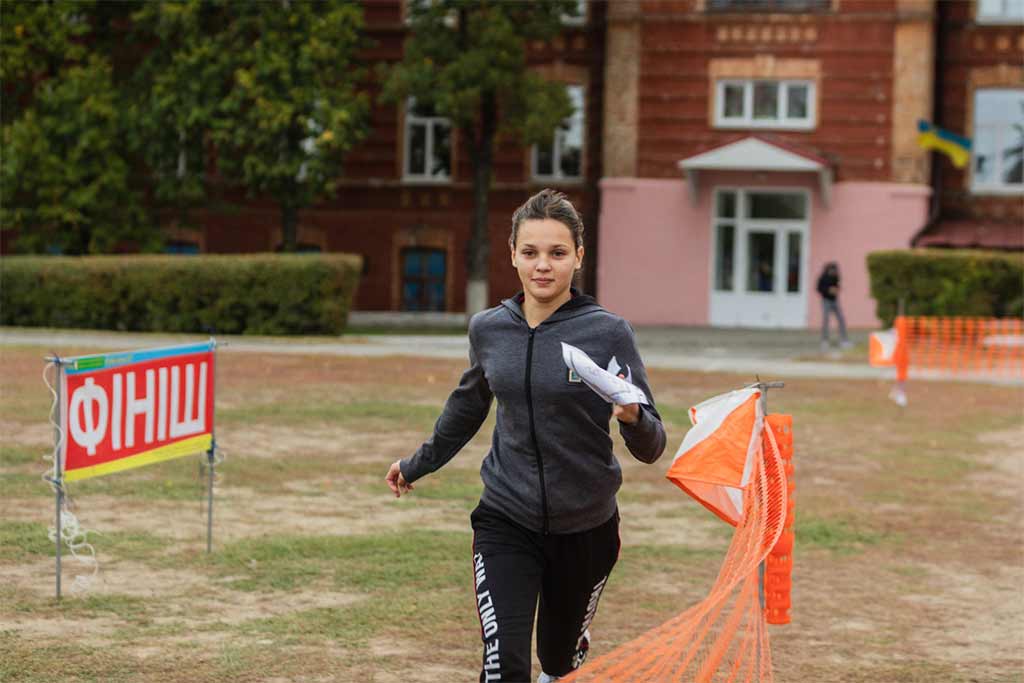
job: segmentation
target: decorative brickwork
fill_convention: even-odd
[[[638,2],[616,2],[610,5],[606,38],[606,60],[605,83],[603,159],[604,176],[612,177],[633,177],[637,175],[638,103],[638,92],[640,72],[640,43],[641,37]]]
[[[301,247],[317,247],[320,251],[324,252],[328,251],[328,244],[327,233],[325,229],[321,227],[300,222],[296,229],[296,243]],[[280,227],[276,226],[269,231],[269,240],[268,251],[278,251],[282,242],[282,231]]]
[[[928,183],[930,171],[930,155],[916,144],[918,120],[932,120],[933,94],[934,35],[932,9],[932,0],[900,0],[900,22],[896,27],[893,60],[892,157],[892,179],[897,182]]]

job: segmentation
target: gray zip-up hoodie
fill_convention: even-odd
[[[497,417],[491,448],[480,469],[484,487],[481,502],[526,527],[544,533],[570,533],[592,529],[609,520],[616,508],[615,495],[622,482],[621,468],[613,454],[609,426],[613,407],[570,373],[563,360],[561,341],[585,351],[600,367],[607,367],[613,356],[632,382],[643,390],[651,405],[641,405],[637,424],[618,423],[621,434],[632,456],[649,464],[660,458],[667,441],[636,346],[633,330],[625,320],[601,308],[592,297],[573,292],[574,297],[533,330],[528,326],[520,304],[522,294],[473,316],[469,324],[470,365],[446,403],[430,439],[400,465],[403,476],[410,483],[442,467],[474,436],[488,415],[492,398],[497,397]]]

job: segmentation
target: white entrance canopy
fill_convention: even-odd
[[[700,171],[792,172],[815,173],[819,176],[819,187],[823,203],[828,206],[830,198],[832,179],[832,171],[826,159],[791,149],[755,136],[751,136],[678,161],[677,166],[685,172],[694,205],[698,200]]]

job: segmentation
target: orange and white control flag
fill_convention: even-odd
[[[878,367],[888,367],[896,365],[896,353],[899,337],[898,333],[894,328],[889,330],[874,332],[869,336],[869,362],[871,366]]]
[[[686,435],[666,476],[674,483],[722,519],[734,526],[738,525],[744,509],[743,490],[750,480],[759,449],[764,417],[759,399],[762,392],[753,388],[745,388],[711,398],[690,409],[690,418],[694,426]]]

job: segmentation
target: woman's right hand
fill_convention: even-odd
[[[407,483],[401,472],[400,465],[400,461],[395,461],[390,467],[385,480],[389,487],[397,498],[406,493],[414,488],[412,484]]]

